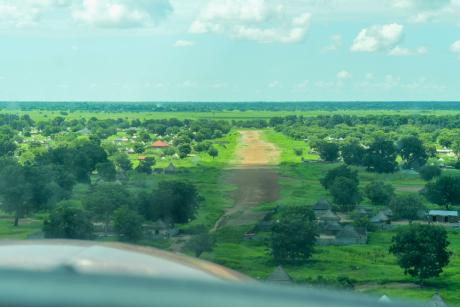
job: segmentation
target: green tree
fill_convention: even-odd
[[[0,129],[0,157],[7,156],[13,156],[14,152],[15,151],[17,147],[14,141],[15,131],[9,127],[7,126],[1,126]]]
[[[159,213],[158,217],[164,220],[169,220],[175,223],[187,223],[194,217],[200,201],[200,197],[196,188],[194,185],[186,182],[178,181],[164,181],[159,183],[158,189],[153,192],[151,204],[156,207],[153,209]]]
[[[404,273],[416,278],[421,282],[428,278],[437,277],[442,273],[444,267],[448,264],[451,253],[447,249],[449,243],[447,239],[447,233],[444,228],[437,226],[417,224],[412,224],[408,226],[400,229],[395,237],[393,237],[389,251],[397,257],[398,264],[404,269]]]
[[[136,171],[140,173],[151,174],[152,172],[152,167],[155,165],[156,161],[154,157],[146,157],[144,160],[140,161],[138,167],[137,165]]]
[[[96,169],[98,173],[98,174],[103,180],[108,181],[114,181],[116,178],[116,170],[114,165],[112,161],[108,161],[106,162],[99,163],[96,165]]]
[[[396,171],[398,165],[396,161],[397,155],[397,151],[395,146],[392,141],[381,137],[377,137],[369,147],[366,151],[364,159],[364,165],[367,166],[368,171],[372,171],[380,173],[390,173]]]
[[[128,171],[132,169],[132,163],[127,154],[123,153],[118,153],[114,158],[116,166],[123,171]]]
[[[424,209],[424,206],[422,200],[419,195],[415,194],[408,194],[404,195],[398,195],[394,197],[391,201],[389,205],[395,217],[402,219],[406,219],[412,221],[418,218],[419,211]]]
[[[332,185],[336,178],[341,177],[348,178],[356,182],[356,185],[359,185],[358,172],[345,165],[340,166],[332,169],[327,172],[325,177],[320,179],[320,182],[325,189],[329,189]]]
[[[98,219],[104,222],[107,231],[110,222],[113,216],[115,210],[123,206],[127,206],[131,205],[131,197],[128,191],[121,186],[117,184],[109,183],[104,183],[93,187],[91,191],[85,196],[83,203],[86,208]]]
[[[186,247],[186,248],[194,253],[195,257],[199,258],[202,254],[204,252],[211,252],[215,243],[214,237],[208,233],[202,233],[192,237],[192,239],[187,242]]]
[[[341,206],[344,211],[350,211],[359,203],[361,199],[361,195],[358,188],[358,185],[355,180],[349,178],[343,177],[337,177],[332,184],[329,189],[335,203]]]
[[[177,148],[179,153],[180,158],[182,159],[187,157],[191,152],[191,146],[189,144],[185,143],[184,144],[180,144]]]
[[[290,263],[297,264],[305,262],[310,258],[314,251],[314,246],[318,235],[316,223],[314,221],[314,216],[311,210],[305,210],[302,208],[293,208],[291,209],[284,209],[279,218],[272,229],[271,242],[272,254],[275,260],[279,263]]]
[[[460,175],[443,175],[434,182],[427,183],[423,192],[427,199],[432,202],[440,206],[445,206],[446,210],[452,205],[460,204]]]
[[[89,213],[85,211],[80,202],[73,200],[68,200],[64,201],[61,201],[50,213],[49,217],[44,222],[43,229],[46,238],[78,239],[91,239],[94,237],[93,232],[94,232],[93,225],[91,221]]]
[[[319,154],[321,159],[325,161],[332,162],[337,160],[339,156],[339,147],[336,143],[326,142],[321,142],[318,148],[319,150]]]
[[[426,164],[428,157],[426,150],[421,140],[415,136],[408,136],[400,139],[398,143],[398,150],[401,157],[405,163],[404,166],[406,168],[418,168]]]
[[[366,197],[370,200],[373,205],[378,205],[387,206],[390,202],[394,195],[394,189],[392,185],[379,181],[373,181],[366,185],[364,189],[364,193]]]
[[[14,226],[18,226],[19,222],[19,219],[30,213],[33,209],[31,200],[33,196],[32,190],[33,188],[31,183],[27,181],[24,169],[14,161],[10,160],[0,161],[0,195],[2,202],[2,209],[5,211],[14,215]]]
[[[218,156],[219,152],[218,151],[215,147],[211,146],[208,150],[208,153],[213,159]]]
[[[303,148],[294,148],[293,150],[296,156],[302,156],[304,151]]]
[[[142,216],[135,211],[126,206],[117,209],[114,213],[114,228],[120,240],[125,241],[134,242],[138,241],[143,238],[143,234],[142,225],[144,220]]]
[[[435,165],[425,165],[419,169],[419,173],[421,178],[426,181],[431,181],[432,179],[440,176],[442,172],[441,168]]]
[[[143,144],[139,143],[135,143],[133,147],[134,151],[139,154],[143,153],[145,150],[145,146]]]
[[[342,146],[341,150],[341,154],[344,162],[348,165],[361,165],[363,164],[363,160],[366,152],[365,148],[356,140],[354,140]]]

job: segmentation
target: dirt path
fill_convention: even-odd
[[[236,186],[236,190],[230,195],[234,201],[234,206],[228,209],[216,223],[214,227],[211,231],[214,231],[225,226],[233,226],[254,224],[264,216],[265,212],[255,211],[253,209],[263,202],[271,202],[277,200],[279,197],[278,175],[276,169],[276,165],[280,156],[280,152],[274,144],[267,142],[262,139],[262,132],[255,130],[242,130],[240,141],[236,151],[236,158],[225,172],[225,181]]]
[[[230,164],[234,167],[241,167],[243,168],[254,167],[276,165],[280,156],[280,152],[275,145],[262,139],[262,132],[257,130],[242,130],[239,144],[236,149],[235,160]]]

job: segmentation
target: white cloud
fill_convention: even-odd
[[[184,40],[178,40],[174,43],[174,47],[191,47],[195,45],[195,42],[194,41]]]
[[[460,40],[455,41],[452,45],[451,44],[450,51],[453,53],[458,54],[456,55],[460,56]]]
[[[348,71],[346,70],[343,70],[339,71],[336,75],[337,79],[341,80],[342,81],[347,80],[352,78],[352,74]]]
[[[398,9],[403,12],[409,14],[408,21],[414,23],[425,23],[431,21],[436,21],[440,20],[445,21],[450,18],[458,18],[460,15],[459,8],[460,10],[459,0],[391,0],[391,4],[393,8]]]
[[[272,0],[210,0],[202,9],[199,15],[192,23],[189,28],[189,32],[194,34],[215,33],[226,35],[236,39],[242,39],[256,41],[262,43],[294,43],[302,41],[308,32],[311,16],[309,13],[305,13],[292,15],[287,13],[284,7],[276,1]]]
[[[82,5],[74,9],[73,14],[74,19],[84,23],[99,27],[112,28],[126,28],[152,26],[171,13],[172,9],[171,5],[168,0],[138,0],[134,1],[122,0],[83,0]]]
[[[405,48],[398,46],[397,46],[390,50],[388,54],[391,56],[406,56],[423,55],[427,53],[428,51],[428,49],[426,47],[422,46],[419,47],[414,49]]]
[[[361,30],[355,39],[352,45],[351,51],[358,52],[375,52],[388,50],[393,48],[402,40],[404,27],[401,25],[394,23],[393,24],[381,25],[375,25]]]

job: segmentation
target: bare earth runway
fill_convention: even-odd
[[[276,168],[280,154],[279,150],[274,144],[267,142],[262,139],[262,132],[253,130],[242,130],[241,135],[240,142],[236,152],[236,158],[231,164],[225,175],[225,180],[230,183],[236,186],[236,190],[231,195],[234,201],[234,206],[228,209],[222,217],[216,223],[214,230],[227,226],[246,225],[255,223],[264,216],[264,213],[252,210],[263,202],[271,202],[277,200],[279,196],[278,174]]]

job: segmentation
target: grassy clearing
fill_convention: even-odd
[[[310,149],[307,143],[303,141],[295,140],[288,138],[284,135],[271,129],[264,129],[263,132],[263,136],[266,141],[273,143],[278,147],[281,151],[280,161],[286,163],[297,163],[301,161],[301,157],[307,160],[316,160],[319,158],[318,155],[314,155],[309,153]],[[294,151],[296,149],[303,149],[303,156],[297,156]]]
[[[26,239],[35,234],[40,232],[42,227],[43,221],[39,219],[21,219],[18,226],[14,228],[12,219],[8,216],[5,216],[0,219],[0,240],[21,240]]]

